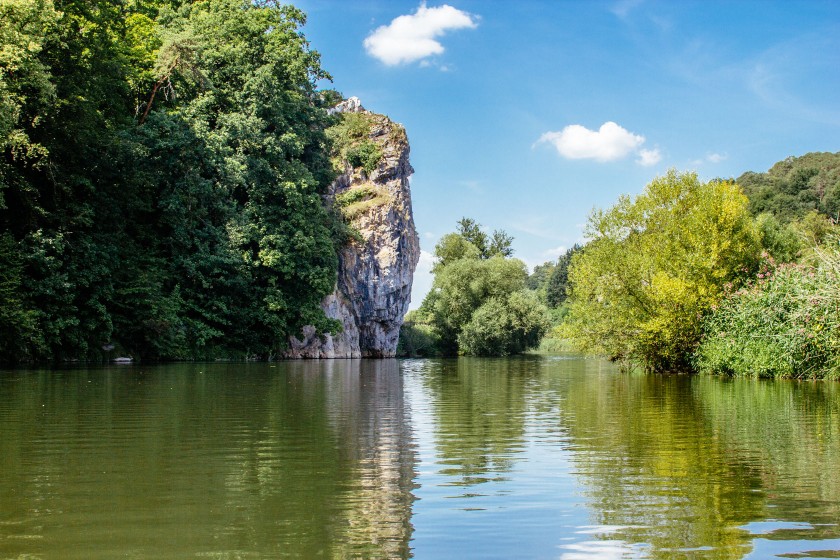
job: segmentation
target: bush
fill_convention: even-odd
[[[382,157],[382,151],[376,143],[366,140],[352,147],[347,150],[346,157],[349,164],[354,168],[363,168],[367,173],[371,173],[378,165]]]
[[[331,140],[334,157],[333,163],[338,172],[343,172],[344,161],[348,162],[353,168],[363,168],[366,172],[371,173],[379,163],[382,157],[381,148],[368,137],[375,122],[374,117],[367,113],[341,113],[338,117],[338,122],[326,130],[327,137]]]
[[[700,372],[752,377],[810,378],[839,379],[840,374],[840,254],[835,246],[832,251],[819,251],[820,262],[817,267],[790,264],[765,267],[754,284],[728,296],[704,324],[704,338],[695,356],[696,367]]]
[[[397,356],[402,357],[430,357],[437,356],[441,353],[438,348],[438,336],[431,325],[412,321],[405,321],[401,327],[398,345],[396,352]]]
[[[680,371],[691,367],[690,359],[701,338],[700,321],[720,299],[727,283],[738,283],[756,269],[760,253],[760,235],[747,210],[747,201],[737,185],[720,181],[701,183],[695,173],[678,173],[672,170],[666,176],[657,178],[635,200],[624,195],[612,209],[593,212],[585,233],[593,240],[572,257],[569,272],[569,315],[562,326],[563,334],[579,348],[638,363],[651,371]]]
[[[527,291],[518,291],[505,298],[492,298],[483,303],[472,315],[471,319],[462,329],[457,338],[460,352],[467,355],[490,356],[505,356],[520,353],[537,347],[550,326],[545,306],[540,303],[536,295]]]

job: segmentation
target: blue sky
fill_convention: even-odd
[[[334,78],[333,86],[347,96],[358,96],[366,108],[387,115],[406,126],[415,173],[411,180],[414,216],[424,254],[416,276],[411,308],[416,308],[432,283],[428,269],[435,244],[463,216],[474,218],[488,230],[503,229],[514,237],[515,256],[532,266],[556,258],[561,251],[582,240],[582,229],[592,208],[610,207],[622,193],[638,194],[650,180],[671,168],[696,171],[703,179],[736,177],[746,171],[766,171],[775,161],[813,151],[840,152],[840,2],[834,1],[672,1],[450,0],[446,2],[387,0],[300,0],[294,3],[309,15],[303,31]]]

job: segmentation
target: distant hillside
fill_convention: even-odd
[[[840,153],[814,152],[798,157],[789,157],[777,163],[767,173],[746,172],[737,179],[738,184],[743,188],[749,199],[749,208],[755,214],[770,212],[783,222],[788,222],[801,218],[811,210],[816,210],[836,220],[840,217]]]

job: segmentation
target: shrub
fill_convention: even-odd
[[[343,162],[347,161],[353,168],[363,168],[369,173],[375,169],[382,157],[381,148],[373,141],[369,137],[374,121],[374,117],[368,113],[341,113],[338,118],[338,123],[327,129],[326,133],[332,144],[332,151],[334,155],[333,164],[337,171],[343,171]]]
[[[524,291],[517,291],[505,298],[495,297],[484,302],[472,315],[471,319],[463,328],[457,338],[460,352],[467,355],[490,356],[505,356],[520,353],[537,347],[550,326],[545,306],[541,304],[534,292]]]
[[[348,149],[346,153],[346,158],[349,164],[354,168],[363,168],[367,173],[371,173],[378,165],[382,157],[382,151],[377,144],[369,140],[366,140]]]
[[[696,368],[702,372],[754,377],[811,378],[840,379],[840,253],[835,246],[831,251],[819,251],[820,264],[815,267],[790,264],[763,268],[754,284],[729,295],[704,323],[704,338],[695,355]]]
[[[440,354],[438,347],[438,337],[434,329],[431,325],[417,322],[407,321],[401,326],[397,352],[397,356],[404,357],[429,357],[436,356]]]

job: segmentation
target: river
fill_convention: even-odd
[[[0,371],[0,559],[371,558],[547,558],[564,560],[630,558],[840,558],[840,383],[734,380],[724,378],[627,374],[605,361],[566,355],[492,359],[412,360],[344,360],[250,364],[119,365],[110,367]]]

